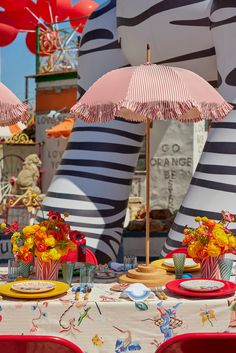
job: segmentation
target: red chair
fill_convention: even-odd
[[[181,334],[171,338],[160,345],[157,349],[155,353],[225,353],[231,353],[235,352],[236,340],[236,333],[228,333],[214,332],[212,333],[195,333]]]
[[[186,258],[188,256],[187,249],[188,248],[178,248],[176,249],[175,249],[169,252],[165,257],[166,258],[171,258],[174,256],[172,255],[178,253],[182,253],[186,254]]]
[[[37,352],[44,353],[84,353],[81,349],[73,343],[61,337],[49,336],[13,335],[0,335],[0,352],[19,353],[33,353]]]

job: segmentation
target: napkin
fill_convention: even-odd
[[[117,272],[123,272],[124,270],[124,265],[123,263],[113,262],[115,261],[110,261],[108,264],[109,267],[113,270]],[[126,269],[127,270],[132,269],[132,264],[127,264],[125,265]]]

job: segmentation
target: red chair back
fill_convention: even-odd
[[[44,353],[84,353],[81,349],[73,343],[65,339],[60,337],[50,336],[42,336],[20,335],[0,335],[0,347],[1,352],[18,353],[33,353],[37,352]]]
[[[173,256],[173,254],[178,253],[182,253],[186,254],[186,258],[188,254],[187,252],[187,248],[178,248],[176,249],[175,249],[169,252],[165,257],[166,258],[172,258]]]
[[[212,333],[194,333],[184,334],[178,335],[166,341],[159,346],[155,353],[216,353],[222,353],[224,352],[231,353],[235,352],[236,340],[236,333],[222,333],[214,332]]]

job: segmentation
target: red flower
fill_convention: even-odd
[[[76,230],[69,232],[69,236],[70,240],[74,242],[77,246],[81,246],[86,244],[85,235],[85,234]]]
[[[32,253],[27,251],[28,252],[24,252],[21,256],[20,258],[22,262],[27,263],[29,263],[33,261],[33,255]]]
[[[9,182],[11,186],[14,186],[16,183],[16,178],[14,177],[10,177]]]
[[[49,211],[48,213],[49,219],[51,222],[55,222],[61,219],[61,216],[59,212],[57,212]]]
[[[54,230],[50,230],[50,233],[49,234],[51,235],[58,241],[63,239],[63,234],[59,231]]]
[[[14,223],[8,227],[4,233],[6,234],[4,235],[8,235],[14,232],[19,230],[19,227],[16,221]]]
[[[37,243],[36,247],[37,245],[37,249],[39,252],[43,252],[46,251],[47,247],[45,243],[44,242],[41,242]]]
[[[65,233],[69,233],[70,231],[70,225],[67,223],[61,223],[56,225],[60,228],[61,231]]]

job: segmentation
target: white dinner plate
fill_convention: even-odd
[[[190,258],[186,258],[185,261],[184,267],[186,268],[188,267],[192,267],[197,266],[197,263]],[[170,267],[174,267],[174,263],[173,258],[167,258],[169,259],[165,259],[163,262],[163,264]]]
[[[55,288],[55,284],[50,282],[44,281],[24,281],[20,282],[14,283],[11,287],[13,290],[24,293],[40,293],[49,291]]]
[[[218,281],[206,279],[207,280],[201,279],[203,280],[187,280],[180,283],[180,287],[190,291],[205,292],[216,291],[224,287],[224,283]]]

